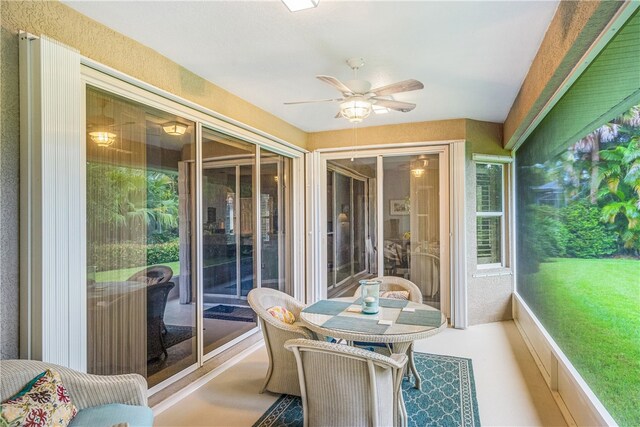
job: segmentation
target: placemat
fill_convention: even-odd
[[[378,324],[378,320],[347,316],[336,316],[325,322],[322,326],[324,328],[328,328],[372,334],[383,334],[388,329],[389,325],[382,325]]]
[[[441,312],[437,310],[417,310],[414,312],[406,312],[402,311],[398,317],[395,323],[402,324],[424,326],[439,327],[442,323],[441,316]]]
[[[353,303],[347,302],[327,300],[322,300],[315,303],[310,306],[303,309],[303,312],[307,313],[311,313],[329,315],[335,316],[343,311]]]
[[[407,305],[409,301],[405,300],[395,299],[384,298],[380,298],[379,303],[380,307],[391,308],[403,308]],[[355,301],[351,304],[361,305],[362,301],[361,297]]]

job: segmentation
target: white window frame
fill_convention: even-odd
[[[481,164],[486,165],[494,165],[501,168],[502,183],[501,194],[501,211],[489,212],[481,212],[477,211],[477,202],[475,207],[476,217],[476,228],[477,226],[477,219],[482,217],[487,218],[496,217],[500,217],[500,230],[501,234],[500,243],[500,263],[480,263],[478,259],[477,249],[478,243],[478,232],[477,227],[475,236],[476,242],[476,266],[477,270],[482,270],[507,268],[507,250],[508,216],[509,205],[508,200],[508,187],[511,183],[507,178],[510,172],[509,166],[513,159],[507,156],[497,156],[491,155],[473,154],[473,158],[475,169],[475,177],[477,177],[477,166]],[[477,186],[474,190],[477,198]]]
[[[492,212],[478,212],[478,202],[476,199],[476,261],[479,270],[491,268],[503,268],[505,265],[505,234],[506,226],[504,205],[505,199],[504,195],[505,169],[503,163],[483,162],[476,161],[476,183],[477,181],[478,165],[496,166],[500,168],[500,175],[502,175],[500,191],[500,205],[503,210]],[[500,262],[488,263],[480,263],[478,256],[478,218],[500,218]]]

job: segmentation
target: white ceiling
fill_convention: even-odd
[[[257,1],[126,1],[64,1],[72,8],[148,46],[210,81],[306,131],[318,131],[351,127],[346,119],[335,119],[338,104],[282,105],[286,101],[339,97],[338,91],[314,78],[318,74],[332,75],[343,81],[351,79],[353,74],[344,61],[351,57],[363,57],[367,63],[358,76],[370,81],[375,87],[411,78],[423,81],[425,89],[396,95],[394,99],[416,103],[417,107],[410,113],[393,112],[369,117],[360,126],[369,126],[457,118],[468,118],[496,122],[504,121],[557,7],[558,1],[469,1],[461,2],[335,1],[321,0],[318,8],[292,13],[278,0]]]

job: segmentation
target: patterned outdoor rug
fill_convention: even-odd
[[[471,359],[420,353],[415,352],[415,359],[416,366],[422,379],[422,391],[413,388],[413,382],[404,380],[402,385],[404,398],[409,420],[408,425],[412,427],[437,426],[455,427],[460,426],[468,427],[481,426],[480,422]],[[300,398],[288,395],[282,395],[262,416],[253,427],[297,427],[303,424],[302,404]]]
[[[249,307],[243,307],[220,304],[203,311],[205,318],[226,320],[248,322],[256,322],[256,316],[253,310]]]

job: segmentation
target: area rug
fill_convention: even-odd
[[[480,421],[472,365],[470,359],[421,353],[414,353],[416,367],[422,379],[422,391],[413,388],[413,382],[405,379],[402,384],[403,394],[408,415],[408,427],[440,426],[453,427],[461,426],[468,427],[481,426]],[[287,395],[282,395],[262,416],[253,427],[297,427],[303,425],[302,403],[299,397]]]
[[[250,322],[256,322],[256,316],[253,310],[249,307],[234,306],[221,304],[204,310],[204,318],[235,321]]]

